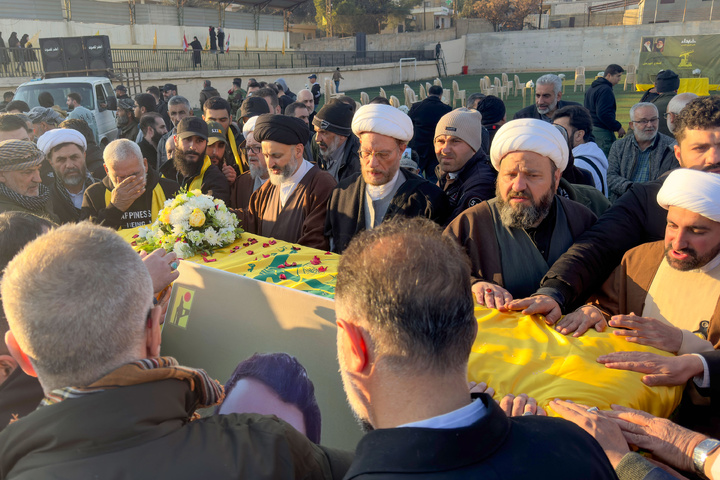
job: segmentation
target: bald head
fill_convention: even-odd
[[[298,92],[297,97],[297,101],[303,103],[311,112],[315,109],[313,95],[311,91],[307,89],[303,89]]]

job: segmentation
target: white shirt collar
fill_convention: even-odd
[[[373,201],[376,201],[383,198],[389,194],[394,190],[394,187],[398,180],[400,172],[399,168],[392,180],[387,183],[383,185],[373,185],[367,184],[366,189],[367,193]]]
[[[294,191],[299,183],[305,175],[313,166],[311,163],[304,159],[303,159],[301,164],[297,171],[287,180],[281,183],[280,188],[280,196],[281,206],[284,207],[289,197]]]
[[[477,422],[487,414],[487,409],[481,399],[474,399],[470,404],[454,411],[427,419],[398,426],[398,428],[422,428],[445,429],[453,429],[467,427]]]

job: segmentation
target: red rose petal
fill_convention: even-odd
[[[132,237],[134,240],[134,238],[138,238],[140,236],[137,234]]]
[[[313,265],[319,265],[321,262],[320,258],[316,256],[314,256],[311,261],[310,263]]]
[[[279,277],[282,280],[286,280],[286,275],[284,274],[280,274]]]
[[[319,268],[318,266],[318,271],[321,272],[325,272],[327,269],[327,267],[320,266]]]
[[[249,255],[252,255],[254,252],[252,250],[248,250],[246,253]]]
[[[266,248],[270,247],[269,246],[269,244],[267,243],[263,243],[263,247]]]
[[[294,262],[292,264],[293,267],[297,266],[297,264],[298,263]]]
[[[131,246],[136,246],[137,244],[134,240],[132,243],[131,241]]]
[[[291,250],[298,251],[302,248],[293,246],[291,248],[293,249]]]
[[[276,267],[280,269],[285,268],[285,265],[283,264],[281,264]]]
[[[263,254],[263,258],[267,258],[271,256],[268,254]]]
[[[244,248],[245,247],[247,247],[251,244],[247,243],[243,243]]]
[[[268,243],[271,245],[275,245],[277,242],[274,240],[270,240]]]
[[[332,255],[332,253],[330,252],[325,252],[325,255]]]

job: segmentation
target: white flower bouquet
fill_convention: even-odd
[[[135,243],[142,250],[151,252],[161,247],[169,253],[174,251],[179,258],[188,258],[202,252],[207,254],[231,244],[239,237],[243,230],[238,227],[239,221],[235,215],[229,211],[223,201],[203,194],[198,189],[187,192],[180,191],[173,199],[167,200],[154,223],[148,226],[140,227]]]

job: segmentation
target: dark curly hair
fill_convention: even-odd
[[[681,111],[675,121],[675,129],[674,134],[679,144],[685,138],[685,129],[700,130],[706,130],[716,128],[720,128],[720,97],[711,96],[697,98],[686,105]]]

